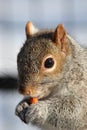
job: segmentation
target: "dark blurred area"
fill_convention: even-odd
[[[82,46],[87,47],[87,16],[86,18],[87,10],[87,1],[85,0],[35,0],[6,0],[0,0],[0,130],[20,130],[18,129],[25,130],[34,130],[38,129],[31,126],[31,125],[27,126],[16,117],[14,113],[15,112],[15,108],[19,101],[22,100],[23,96],[18,93],[17,88],[17,55],[25,40],[26,39],[25,34],[25,26],[27,22],[28,21],[32,21],[35,26],[40,29],[49,28],[53,29],[54,28],[60,23],[64,24],[65,27],[68,33],[82,45]]]
[[[13,90],[17,89],[17,77],[10,76],[8,75],[9,76],[4,76],[0,77],[0,89],[3,90],[7,90],[5,91],[9,90],[8,91],[12,89],[15,89]]]

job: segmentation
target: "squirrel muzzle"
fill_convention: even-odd
[[[35,96],[35,92],[36,92],[34,88],[35,87],[26,86],[22,87],[24,86],[20,86],[19,89],[19,93],[23,94],[24,95],[32,96],[32,98],[34,94]]]

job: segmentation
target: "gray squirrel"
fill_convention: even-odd
[[[24,122],[27,124],[32,123],[32,124],[37,126],[43,130],[87,130],[87,48],[83,48],[69,35],[67,33],[63,25],[61,24],[58,25],[55,30],[40,30],[35,27],[32,23],[33,22],[28,22],[26,25],[26,40],[18,55],[17,59],[18,73],[18,86],[19,92],[25,96],[25,97],[17,106],[15,112],[18,117]],[[33,104],[29,102],[29,101],[31,97],[34,98],[38,98],[38,102],[37,102]]]

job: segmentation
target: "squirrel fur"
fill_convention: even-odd
[[[82,47],[69,35],[67,33],[63,25],[59,24],[55,30],[39,30],[36,28],[34,26],[30,21],[26,25],[26,40],[18,55],[17,59],[18,71],[18,88],[20,93],[26,96],[26,95],[30,97],[37,97],[39,101],[35,104],[29,104],[28,102],[28,98],[23,99],[17,106],[16,109],[16,114],[20,119],[26,123],[31,123],[39,127],[43,130],[87,130],[87,49]]]

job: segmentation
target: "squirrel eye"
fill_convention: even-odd
[[[50,69],[48,68],[52,68],[54,64],[54,59],[50,57],[49,59],[48,57],[44,63],[44,67]]]

